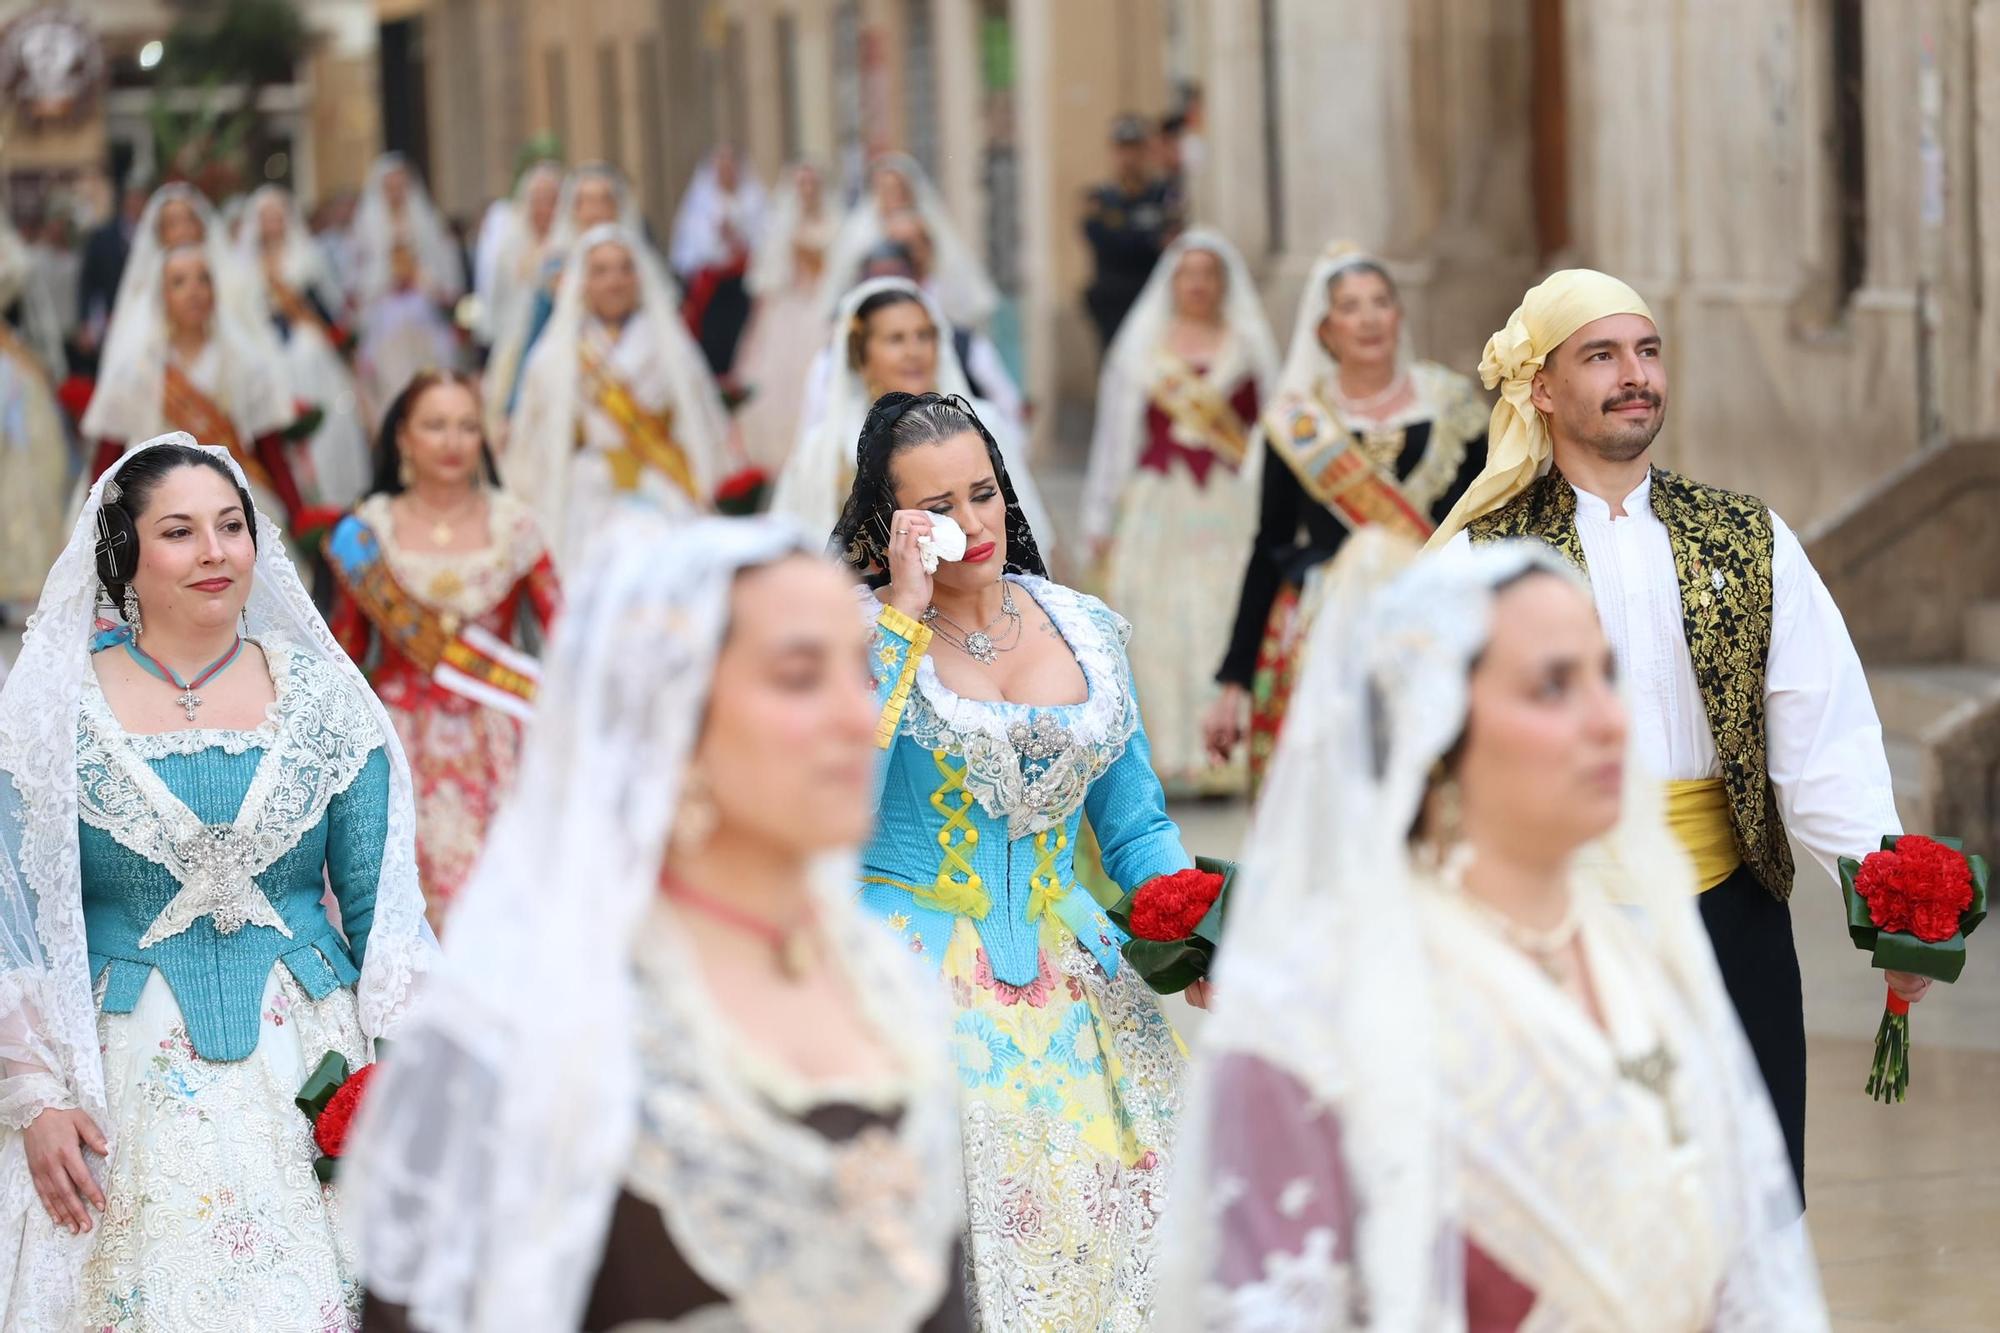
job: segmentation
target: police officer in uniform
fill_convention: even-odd
[[[1095,259],[1095,278],[1085,294],[1085,303],[1103,345],[1107,348],[1166,246],[1184,223],[1182,198],[1169,181],[1153,175],[1148,162],[1151,134],[1146,122],[1128,114],[1115,120],[1111,136],[1115,178],[1090,190],[1086,205],[1084,230]]]

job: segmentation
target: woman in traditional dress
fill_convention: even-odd
[[[575,560],[615,503],[634,497],[682,516],[705,511],[720,477],[728,439],[728,418],[715,383],[679,316],[667,279],[639,238],[614,223],[584,233],[567,261],[553,314],[526,367],[501,474],[509,490],[533,506],[561,567]]]
[[[0,1329],[354,1329],[362,1300],[334,1189],[316,1178],[313,1127],[294,1099],[329,1054],[359,1067],[394,1029],[431,959],[415,872],[410,775],[386,715],[322,622],[230,455],[177,434],[145,442],[97,484],[50,575],[30,634],[0,696],[0,1247]],[[101,597],[119,618],[93,623]],[[338,924],[321,904],[329,885]]]
[[[474,333],[481,343],[491,348],[511,322],[516,305],[530,299],[540,279],[544,253],[554,227],[557,206],[565,173],[560,162],[545,159],[534,162],[520,175],[511,199],[493,207],[502,210],[486,224],[494,232],[490,240],[482,234],[480,263],[476,284],[479,304]]]
[[[1426,558],[1371,596],[1396,540],[1371,534],[1340,561],[1253,830],[1204,1037],[1162,1270],[1161,1330],[1580,1329],[1682,1333],[1827,1328],[1779,1126],[1697,916],[1692,869],[1665,825],[1656,784],[1636,776],[1610,651],[1586,587],[1557,555],[1536,543],[1499,544]]]
[[[371,1330],[448,1333],[704,1327],[763,1333],[941,1333],[966,1327],[959,1273],[956,1118],[943,1003],[852,899],[853,850],[869,831],[875,717],[852,593],[791,529],[763,520],[705,520],[676,530],[653,514],[627,514],[581,573],[551,649],[547,691],[515,793],[456,912],[444,972],[366,1105],[347,1168],[363,1240]]]
[[[368,407],[368,418],[378,425],[401,388],[419,375],[457,369],[461,360],[457,332],[435,300],[426,291],[413,247],[399,241],[392,247],[390,287],[371,301],[361,313],[356,361],[358,386]]]
[[[411,164],[398,152],[383,153],[370,168],[350,229],[356,272],[354,304],[364,312],[380,299],[404,285],[397,275],[395,254],[399,247],[406,249],[415,274],[413,287],[435,306],[448,310],[466,290],[463,256],[447,224]]]
[[[940,195],[915,160],[902,152],[880,155],[872,164],[868,192],[851,208],[833,243],[821,289],[821,310],[832,312],[858,277],[863,256],[885,239],[887,219],[903,211],[916,210],[935,252],[928,280],[942,310],[953,326],[984,331],[999,304],[999,294],[985,266],[958,231]]]
[[[1230,628],[1241,559],[1255,527],[1263,450],[1252,446],[1253,425],[1278,373],[1275,345],[1247,268],[1227,240],[1210,230],[1188,231],[1166,251],[1110,347],[1102,377],[1083,507],[1083,531],[1103,569],[1107,600],[1140,627],[1141,649],[1134,656],[1134,680],[1144,704],[1155,767],[1170,795],[1223,795],[1241,792],[1246,777],[1240,764],[1217,761],[1204,742],[1204,721],[1219,691],[1207,662]]]
[[[329,535],[324,552],[340,589],[330,619],[335,636],[367,674],[402,739],[416,787],[418,861],[429,919],[437,929],[484,843],[487,826],[515,774],[521,729],[534,701],[536,672],[527,653],[552,624],[560,602],[552,561],[530,506],[495,486],[472,378],[441,372],[417,377],[391,406],[378,442],[373,492]]]
[[[751,307],[745,280],[753,249],[762,231],[766,209],[764,186],[743,164],[734,147],[725,143],[712,151],[697,168],[687,188],[675,221],[669,256],[673,270],[688,290],[684,313],[713,372],[719,379],[730,372]]]
[[[240,262],[211,203],[195,186],[178,180],[161,186],[151,194],[133,231],[131,245],[101,346],[107,351],[121,335],[121,311],[133,311],[133,321],[143,325],[153,317],[142,298],[149,276],[166,250],[183,246],[200,246],[208,256],[219,304],[237,324],[261,327],[269,317],[257,268]]]
[[[70,449],[52,384],[62,369],[62,343],[52,310],[33,284],[31,250],[0,213],[0,311],[11,311],[17,318],[0,321],[0,614],[11,603],[33,603],[64,536],[65,497],[70,485]]]
[[[801,427],[800,412],[806,380],[815,356],[826,343],[818,292],[836,220],[824,194],[823,178],[817,166],[803,163],[794,166],[778,189],[748,273],[748,288],[756,304],[735,361],[734,379],[751,394],[737,414],[749,462],[775,475],[783,467]]]
[[[263,511],[289,527],[304,507],[283,433],[298,419],[281,350],[267,324],[247,325],[218,304],[211,245],[187,245],[133,258],[125,279],[100,365],[98,383],[80,425],[84,438],[97,441],[93,479],[105,472],[130,444],[175,429],[224,448],[248,477]]]
[[[264,186],[249,196],[236,251],[240,264],[261,276],[265,301],[280,341],[293,395],[323,415],[304,452],[311,473],[305,485],[318,503],[346,508],[365,492],[371,463],[355,383],[339,351],[347,336],[341,322],[342,296],[321,250],[314,243],[290,194],[280,186]]]
[[[628,181],[616,167],[599,162],[579,165],[563,181],[551,230],[539,256],[539,275],[524,299],[516,301],[502,327],[485,371],[484,386],[488,428],[503,451],[512,414],[517,406],[527,361],[551,317],[564,268],[580,236],[597,227],[615,223],[637,239],[651,259],[677,309],[681,299],[680,289],[647,238],[645,225]]]
[[[1317,571],[1357,527],[1377,525],[1421,543],[1484,467],[1488,409],[1471,380],[1436,363],[1413,360],[1403,333],[1401,304],[1393,280],[1380,262],[1350,247],[1334,246],[1315,264],[1307,280],[1277,390],[1259,422],[1265,458],[1258,523],[1218,681],[1223,685],[1204,727],[1217,757],[1232,755],[1248,731],[1251,786],[1259,785],[1281,727],[1313,610]]]
[[[1080,822],[1088,814],[1112,879],[1131,886],[1191,866],[1153,771],[1125,650],[1128,625],[1094,598],[1050,582],[998,447],[961,399],[889,393],[876,404],[860,434],[858,472],[835,537],[851,569],[870,586],[882,756],[879,829],[863,856],[861,901],[942,977],[955,1006],[975,1314],[980,1327],[1012,1333],[1147,1330],[1154,1310],[1155,1244],[1186,1059],[1158,998],[1120,958],[1122,936],[1076,879],[1073,858]],[[946,516],[967,539],[963,559],[926,572],[920,544]]]
[[[949,326],[936,304],[910,279],[882,278],[859,283],[840,304],[826,356],[835,367],[826,412],[802,421],[799,440],[773,488],[772,511],[792,517],[810,533],[832,530],[854,478],[854,443],[872,406],[882,394],[894,391],[912,394],[935,392],[967,398],[998,440],[1024,511],[1038,535],[1049,530],[1048,516],[1027,465],[1027,445],[969,393],[962,367],[948,339]]]

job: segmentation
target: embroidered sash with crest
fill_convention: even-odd
[[[643,469],[658,470],[695,501],[701,498],[686,452],[672,435],[674,413],[671,407],[656,413],[645,410],[622,383],[606,369],[600,358],[587,343],[578,347],[581,387],[619,429],[624,441],[622,447],[605,455],[617,489],[625,491],[637,489]]]
[[[292,325],[316,328],[330,342],[334,341],[331,332],[311,302],[307,300],[300,289],[284,282],[270,281],[267,286],[271,303],[276,312]]]
[[[403,655],[445,689],[526,721],[530,715],[539,682],[539,665],[475,623],[461,621],[455,614],[438,612],[403,586],[393,573],[374,529],[357,516],[350,516],[337,525],[323,546],[327,561],[343,590],[351,596],[374,627]]]
[[[1156,357],[1152,400],[1175,425],[1178,436],[1199,442],[1232,467],[1240,467],[1247,452],[1248,427],[1222,392],[1222,388],[1173,353],[1161,349]]]
[[[1434,526],[1428,514],[1414,504],[1391,475],[1374,465],[1354,446],[1353,437],[1334,413],[1312,396],[1293,394],[1281,398],[1263,418],[1266,438],[1309,495],[1352,529],[1376,524],[1419,542],[1429,538]]]
[[[195,385],[180,368],[169,362],[165,369],[163,392],[164,414],[169,426],[188,433],[204,445],[224,445],[253,485],[271,494],[277,490],[267,470],[240,438],[236,425],[222,407]]]

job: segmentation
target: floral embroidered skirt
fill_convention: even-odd
[[[1111,978],[1052,913],[1040,922],[1040,975],[1030,986],[1012,987],[994,979],[974,925],[959,920],[942,968],[956,1011],[954,1036],[961,1090],[971,1278],[969,1293],[977,1326],[991,1333],[1137,1333],[1151,1324],[1155,1252],[1186,1065],[1186,1052],[1156,997],[1128,968]]]
[[[430,924],[441,935],[449,904],[475,864],[485,839],[486,830],[517,769],[521,729],[512,718],[444,690],[427,681],[398,677],[381,681],[378,690],[410,763],[416,803],[418,868]]]
[[[1155,770],[1170,797],[1241,795],[1248,779],[1241,760],[1219,766],[1209,758],[1202,732],[1203,717],[1221,691],[1214,677],[1215,663],[1229,638],[1245,553],[1253,540],[1255,515],[1234,475],[1218,465],[1205,487],[1177,464],[1167,473],[1143,467],[1134,474],[1121,501],[1106,578],[1106,602],[1134,625],[1130,664]]]
[[[94,1330],[178,1332],[194,1329],[255,1329],[263,1333],[339,1333],[359,1327],[362,1295],[352,1245],[340,1227],[335,1191],[316,1179],[311,1125],[293,1101],[311,1071],[330,1049],[359,1065],[365,1053],[354,992],[342,987],[315,1003],[280,964],[265,986],[260,1040],[252,1057],[237,1062],[208,1062],[195,1053],[173,993],[159,973],[151,975],[132,1014],[99,1016],[114,1155],[101,1179],[107,1201],[82,1278],[77,1325]]]
[[[1249,756],[1250,784],[1253,797],[1259,790],[1272,760],[1298,674],[1299,658],[1305,635],[1299,588],[1288,583],[1281,587],[1275,599],[1258,652],[1250,692]]]

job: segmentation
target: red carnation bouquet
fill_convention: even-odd
[[[295,1102],[313,1125],[314,1140],[321,1154],[314,1163],[315,1175],[324,1183],[334,1180],[350,1126],[379,1063],[372,1063],[350,1072],[346,1059],[337,1052],[328,1052],[300,1090]],[[379,1061],[382,1043],[377,1043]]]
[[[730,516],[748,516],[759,512],[764,505],[770,486],[770,479],[763,470],[754,466],[747,466],[733,473],[722,481],[716,492],[715,503],[719,513]]]
[[[1155,877],[1125,895],[1106,914],[1130,937],[1121,948],[1125,959],[1157,994],[1176,994],[1208,976],[1222,931],[1229,889],[1237,869],[1233,862],[1197,857],[1195,868]]]
[[[1958,839],[1893,834],[1882,839],[1882,848],[1861,860],[1842,858],[1839,863],[1851,937],[1858,947],[1870,951],[1876,968],[1913,973],[1950,984],[1961,974],[1966,958],[1965,941],[1987,914],[1988,866],[1983,857],[1965,854]],[[1909,1004],[1890,990],[1878,1034],[1872,1070],[1866,1088],[1870,1096],[1885,1103],[1904,1101],[1909,1082]]]

